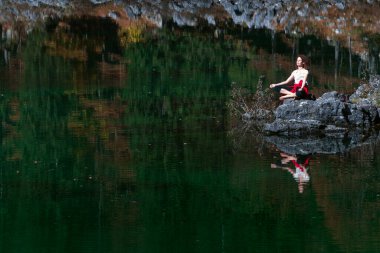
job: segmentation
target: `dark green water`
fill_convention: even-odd
[[[1,119],[0,216],[0,252],[270,252],[380,252],[380,195],[378,146],[364,147],[342,155],[311,155],[307,173],[311,180],[299,185],[291,173],[296,171],[292,163],[284,164],[289,169],[271,168],[281,160],[279,151],[263,143],[258,136],[248,133],[239,139],[229,134],[231,125],[226,106],[231,85],[236,84],[254,90],[259,76],[265,74],[269,82],[286,78],[289,71],[280,65],[293,66],[292,48],[287,48],[278,41],[271,41],[271,33],[261,31],[234,35],[233,39],[218,39],[189,32],[170,31],[124,49],[118,48],[110,28],[110,37],[104,38],[95,31],[88,34],[60,34],[37,32],[30,34],[26,42],[18,46],[2,44],[5,57],[0,60],[1,97],[0,102]],[[346,56],[334,69],[334,50],[313,38],[305,38],[297,50],[302,52],[307,44],[313,49],[316,69],[322,74],[314,76],[316,94],[332,88],[350,91],[358,84],[359,66],[358,58],[354,58],[353,68],[349,70]]]

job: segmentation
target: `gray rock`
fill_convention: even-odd
[[[125,10],[127,14],[130,18],[136,18],[140,16],[141,16],[142,12],[141,13],[141,8],[139,6],[135,5],[130,5],[126,7]]]
[[[286,135],[325,134],[341,133],[353,128],[361,128],[368,129],[380,122],[379,110],[374,104],[372,99],[364,96],[371,92],[363,91],[369,87],[373,89],[378,89],[380,81],[379,77],[371,77],[370,85],[360,87],[354,96],[355,98],[360,97],[359,103],[347,102],[346,97],[334,91],[323,94],[321,97],[314,101],[310,100],[290,100],[286,101],[275,110],[275,118],[274,122],[264,125],[264,131],[268,133],[274,133]]]
[[[112,19],[117,20],[119,17],[118,13],[114,12],[109,12],[107,16],[111,18]]]
[[[371,75],[370,77],[369,84],[371,87],[371,88],[375,89],[379,89],[380,87],[380,75]]]
[[[96,4],[103,4],[104,3],[112,1],[110,0],[90,0],[91,3]]]
[[[191,26],[193,27],[197,25],[197,19],[195,17],[191,17],[191,16],[179,13],[174,13],[173,17],[173,21],[179,26]]]
[[[214,16],[210,15],[211,14],[206,14],[204,17],[207,21],[209,25],[216,25],[216,22]]]
[[[325,129],[324,130],[325,134],[328,135],[334,135],[339,134],[337,135],[345,134],[348,130],[348,128],[340,127],[338,127],[334,125],[327,125]]]
[[[163,19],[160,13],[154,9],[150,8],[143,7],[141,10],[141,16],[145,17],[148,20],[157,26],[158,28],[162,28],[163,23]]]
[[[380,107],[380,75],[371,75],[370,78],[369,83],[365,83],[361,84],[358,88],[350,97],[350,102],[355,103],[361,105],[370,105],[368,104],[378,107]]]
[[[277,118],[275,121],[269,124],[265,124],[264,127],[264,131],[265,131],[269,133],[274,133],[291,136],[298,136],[310,134],[314,134],[319,133],[321,128],[325,128],[325,127],[320,121],[316,120],[302,120],[292,119],[286,120]]]
[[[341,3],[336,3],[335,6],[340,10],[344,10],[345,8],[345,7],[344,3],[340,2]]]

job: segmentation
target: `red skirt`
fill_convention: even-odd
[[[290,92],[295,93],[302,87],[302,82],[303,82],[301,79],[299,83],[295,83],[293,86],[293,87],[290,91]],[[306,84],[303,88],[303,90],[302,91],[306,94],[304,95],[308,95],[308,88]]]

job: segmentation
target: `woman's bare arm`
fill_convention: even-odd
[[[281,82],[276,84],[272,84],[271,83],[270,88],[273,88],[277,86],[286,84],[288,83],[294,79],[294,70],[289,77],[288,76],[287,80]]]

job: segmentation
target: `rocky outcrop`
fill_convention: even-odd
[[[370,78],[369,83],[363,84],[350,96],[349,101],[360,105],[373,105],[379,108],[380,106],[380,75],[371,75]]]
[[[380,122],[379,111],[376,103],[380,85],[380,78],[376,76],[371,77],[370,84],[364,84],[359,87],[358,91],[354,93],[352,97],[348,101],[346,96],[341,95],[334,91],[324,94],[316,100],[292,100],[286,101],[275,110],[275,121],[264,126],[264,131],[268,133],[272,133],[284,135],[292,135],[303,136],[313,134],[341,135],[352,129],[359,128],[364,129],[368,129],[374,126]]]
[[[161,28],[167,23],[174,23],[179,26],[216,26],[216,35],[226,27],[231,28],[233,23],[238,28],[242,27],[255,28],[263,28],[278,32],[284,32],[298,38],[306,34],[312,34],[325,39],[333,44],[350,47],[351,51],[370,63],[370,72],[375,73],[371,59],[378,59],[378,49],[367,52],[368,44],[375,40],[380,28],[380,21],[377,17],[378,1],[336,0],[309,0],[305,1],[277,0],[262,1],[258,0],[85,0],[81,1],[59,0],[0,0],[0,32],[10,27],[14,29],[16,25],[23,26],[24,33],[30,32],[36,24],[41,24],[47,19],[52,17],[59,18],[87,16],[106,17],[113,19],[121,28],[129,27],[134,20]]]
[[[266,28],[275,30],[278,27],[289,32],[305,28],[298,25],[308,20],[313,20],[323,23],[326,21],[333,31],[333,33],[340,34],[342,29],[347,26],[347,22],[361,23],[356,19],[346,19],[344,15],[340,15],[339,21],[333,20],[326,20],[328,12],[338,12],[342,14],[351,8],[358,8],[358,1],[340,0],[311,1],[271,0],[266,1],[250,0],[189,0],[185,1],[143,0],[128,1],[114,0],[91,0],[79,1],[57,0],[2,0],[0,3],[0,22],[4,22],[11,17],[17,16],[18,20],[23,20],[31,22],[37,19],[43,19],[51,15],[55,15],[59,16],[83,9],[84,13],[89,13],[88,8],[103,4],[117,5],[125,10],[129,17],[133,18],[144,17],[152,20],[155,24],[158,20],[167,19],[171,19],[179,25],[196,26],[202,19],[211,25],[215,25],[216,20],[223,20],[227,18],[231,19],[235,24],[241,24],[251,28]],[[377,5],[368,0],[366,3],[360,3],[363,5]],[[374,26],[375,24],[373,19],[371,25]]]

